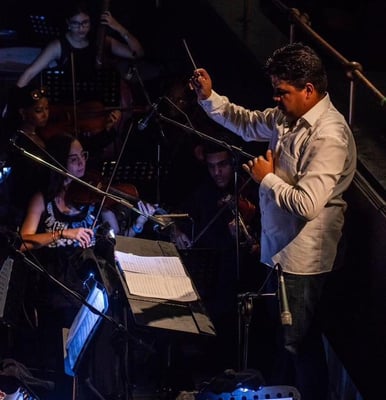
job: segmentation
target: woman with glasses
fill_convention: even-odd
[[[11,170],[10,174],[5,183],[9,201],[7,208],[9,212],[2,218],[3,223],[13,230],[18,230],[23,219],[30,199],[44,181],[46,170],[36,161],[23,154],[18,148],[26,150],[36,156],[45,158],[45,143],[49,137],[48,133],[53,129],[56,135],[59,127],[55,126],[55,117],[50,113],[51,107],[45,88],[28,85],[22,88],[13,87],[9,93],[7,106],[2,119],[2,138],[6,144],[4,157]],[[122,113],[118,110],[112,110],[106,117],[103,131],[90,136],[85,132],[78,135],[79,140],[84,148],[90,152],[91,165],[95,168],[100,167],[103,161],[105,148],[113,142],[117,134],[117,125]]]
[[[137,59],[142,57],[144,53],[142,45],[134,35],[133,35],[114,18],[109,11],[104,11],[100,18],[100,23],[111,31],[116,33],[118,38],[108,35],[104,35],[103,43],[97,43],[97,41],[91,18],[91,14],[85,2],[77,2],[70,7],[66,18],[67,30],[63,37],[55,39],[48,44],[32,64],[22,73],[17,82],[17,87],[22,87],[26,85],[46,68],[53,67],[56,63],[56,67],[63,70],[65,74],[70,73],[69,78],[74,74],[77,82],[83,82],[95,77],[95,73],[98,53],[99,51],[98,46],[103,46],[103,49],[107,54],[124,59]]]
[[[97,220],[97,204],[74,205],[66,195],[67,190],[72,181],[71,177],[50,170],[47,186],[31,198],[27,214],[20,229],[21,243],[20,250],[44,268],[49,275],[83,297],[87,297],[92,274],[97,281],[105,283],[108,279],[109,290],[115,290],[116,280],[114,262],[114,241],[106,234],[106,230]],[[38,275],[33,298],[33,304],[36,309],[37,329],[37,352],[44,368],[56,371],[58,377],[63,374],[63,387],[56,382],[57,398],[62,398],[64,393],[70,394],[71,380],[65,377],[63,369],[63,356],[62,329],[70,327],[81,305],[78,299],[68,294],[66,290],[52,282],[46,275]],[[46,149],[56,163],[77,178],[82,178],[86,170],[87,153],[77,139],[68,133],[51,137],[46,143]],[[94,378],[92,370],[101,366],[106,367],[103,383],[109,380],[109,371],[114,371],[109,362],[114,363],[114,350],[111,343],[98,340],[92,344],[99,347],[97,356],[105,357],[103,363],[93,362],[86,374],[94,385],[105,397],[110,388],[105,388],[101,382]],[[107,330],[115,328],[108,324],[102,328]]]

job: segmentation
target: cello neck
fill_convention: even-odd
[[[104,25],[100,23],[99,24],[97,32],[97,45],[96,64],[96,68],[100,69],[103,65],[104,52],[105,32],[105,25]],[[102,5],[101,14],[109,9],[110,0],[103,0]]]

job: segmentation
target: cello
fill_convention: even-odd
[[[97,51],[95,63],[96,68],[99,69],[103,67],[104,61],[104,46],[105,36],[106,30],[104,25],[100,23],[98,27],[97,34]],[[110,4],[110,0],[103,0],[102,5],[101,13],[108,11]]]

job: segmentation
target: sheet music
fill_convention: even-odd
[[[69,330],[67,330],[64,350],[65,354],[64,361],[66,375],[75,376],[75,368],[86,346],[102,317],[90,310],[87,306],[83,304],[74,319]],[[108,298],[103,289],[102,289],[95,285],[90,291],[87,297],[87,302],[97,310],[103,313],[107,311],[108,307]]]
[[[190,279],[187,275],[179,257],[172,257],[156,256],[152,257],[144,256],[139,256],[129,253],[114,251],[123,272],[130,294],[146,297],[181,301],[186,302],[198,300]]]
[[[12,258],[8,257],[7,258],[0,269],[0,318],[4,317],[4,312],[9,286],[10,279],[12,271],[13,265],[14,260]]]

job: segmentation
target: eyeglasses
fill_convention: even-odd
[[[88,19],[81,21],[69,21],[69,26],[74,29],[80,29],[81,27],[84,28],[88,27],[90,24],[90,20]]]
[[[81,155],[75,154],[70,154],[67,159],[70,164],[73,164],[78,163],[81,161],[85,161],[87,160],[89,155],[88,151],[83,151],[79,154]]]
[[[32,99],[36,101],[42,99],[40,98],[46,97],[47,93],[46,89],[43,86],[42,88],[36,89],[31,92],[30,93]]]

